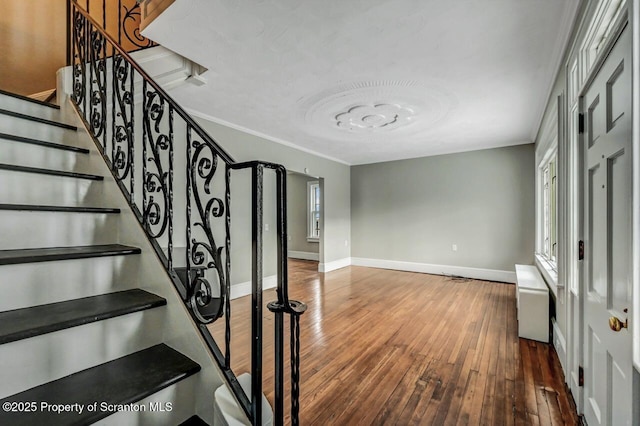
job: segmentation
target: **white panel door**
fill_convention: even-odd
[[[584,415],[589,426],[604,425],[631,425],[632,407],[632,357],[631,334],[627,328],[613,331],[609,319],[618,318],[623,324],[630,314],[627,310],[631,307],[631,210],[632,206],[631,99],[631,31],[627,26],[585,93],[583,100],[584,124],[584,234],[585,238],[584,281]]]

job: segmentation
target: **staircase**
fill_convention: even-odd
[[[212,422],[213,391],[222,379],[161,263],[156,256],[90,137],[76,126],[76,119],[71,111],[0,92],[0,368],[2,372],[0,383],[0,425],[58,425],[95,423],[121,425],[154,424],[205,424]]]
[[[286,168],[260,160],[237,162],[134,59],[120,41],[145,41],[127,36],[126,19],[139,13],[137,3],[130,9],[120,2],[68,0],[68,66],[58,72],[60,108],[0,91],[0,394],[0,425],[55,425],[80,424],[138,425],[267,424],[283,425],[286,417],[295,426],[299,424],[300,364],[300,318],[307,308],[304,303],[289,299],[287,269]],[[251,340],[239,353],[251,359],[250,372],[231,369],[231,318],[232,256],[251,261]],[[265,306],[272,313],[274,364],[263,364],[263,266],[266,249],[274,254],[277,277],[276,299]],[[266,173],[275,174],[276,242],[263,250],[264,191]],[[246,226],[248,220],[251,230],[249,245],[231,250],[233,226]],[[250,184],[232,191],[245,207],[232,210],[231,178],[250,174]],[[285,321],[289,324],[289,390],[285,391]],[[273,400],[269,404],[263,393],[264,375],[273,373]],[[207,326],[216,320],[224,323],[225,335],[216,342]],[[117,34],[110,34],[107,4],[115,5]],[[144,48],[154,44],[148,41],[133,47]]]

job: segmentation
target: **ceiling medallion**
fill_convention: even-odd
[[[425,134],[444,122],[456,102],[454,97],[437,87],[423,85],[415,81],[383,80],[342,84],[313,94],[300,100],[298,104],[299,126],[308,134],[343,142],[345,139],[374,141],[378,139],[387,140],[391,131],[396,136],[408,137]]]
[[[414,115],[413,109],[403,107],[397,104],[391,104],[379,103],[372,105],[356,105],[343,112],[339,113],[335,117],[337,127],[350,131],[375,131],[379,129],[397,127],[409,122]]]

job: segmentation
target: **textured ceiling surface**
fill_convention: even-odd
[[[301,2],[290,0],[178,0],[144,30],[144,35],[207,68],[205,86],[183,85],[170,92],[182,105],[204,117],[351,164],[360,164],[528,143],[533,141],[579,0],[392,0],[334,0]]]

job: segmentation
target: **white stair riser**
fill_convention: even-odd
[[[20,165],[31,167],[87,173],[91,171],[89,167],[89,154],[78,153],[70,151],[49,148],[37,145],[2,139],[0,137],[0,163]]]
[[[63,128],[30,120],[22,119],[10,116],[4,114],[0,114],[0,133],[2,133],[57,143],[64,143],[77,146],[78,140],[78,132],[73,130]]]
[[[71,374],[115,359],[160,343],[162,339],[163,306],[144,311],[138,312],[38,336],[0,345],[0,363],[3,367],[3,378],[0,382],[0,398],[5,397]]]
[[[196,393],[198,382],[202,378],[196,374],[135,403],[131,405],[140,411],[124,411],[116,412],[98,422],[93,424],[97,426],[164,426],[173,426],[181,423],[197,412],[195,401],[203,396]],[[159,411],[159,407],[163,407],[165,411]]]
[[[49,107],[35,103],[26,101],[10,96],[0,94],[0,108],[3,109],[28,115],[51,120],[63,122],[61,111],[58,109]]]
[[[23,308],[30,306],[56,302],[97,295],[132,288],[141,287],[138,276],[139,263],[138,254],[127,256],[114,256],[84,259],[42,262],[8,265],[0,265],[0,311]]]
[[[103,183],[99,181],[22,172],[0,170],[0,203],[73,206],[86,205],[103,206],[97,202],[101,199]]]
[[[74,213],[60,212],[10,211],[0,210],[0,220],[3,224],[2,239],[0,239],[0,249],[15,249],[109,244],[118,242],[118,215],[109,214]],[[28,228],[29,232],[25,232]]]

